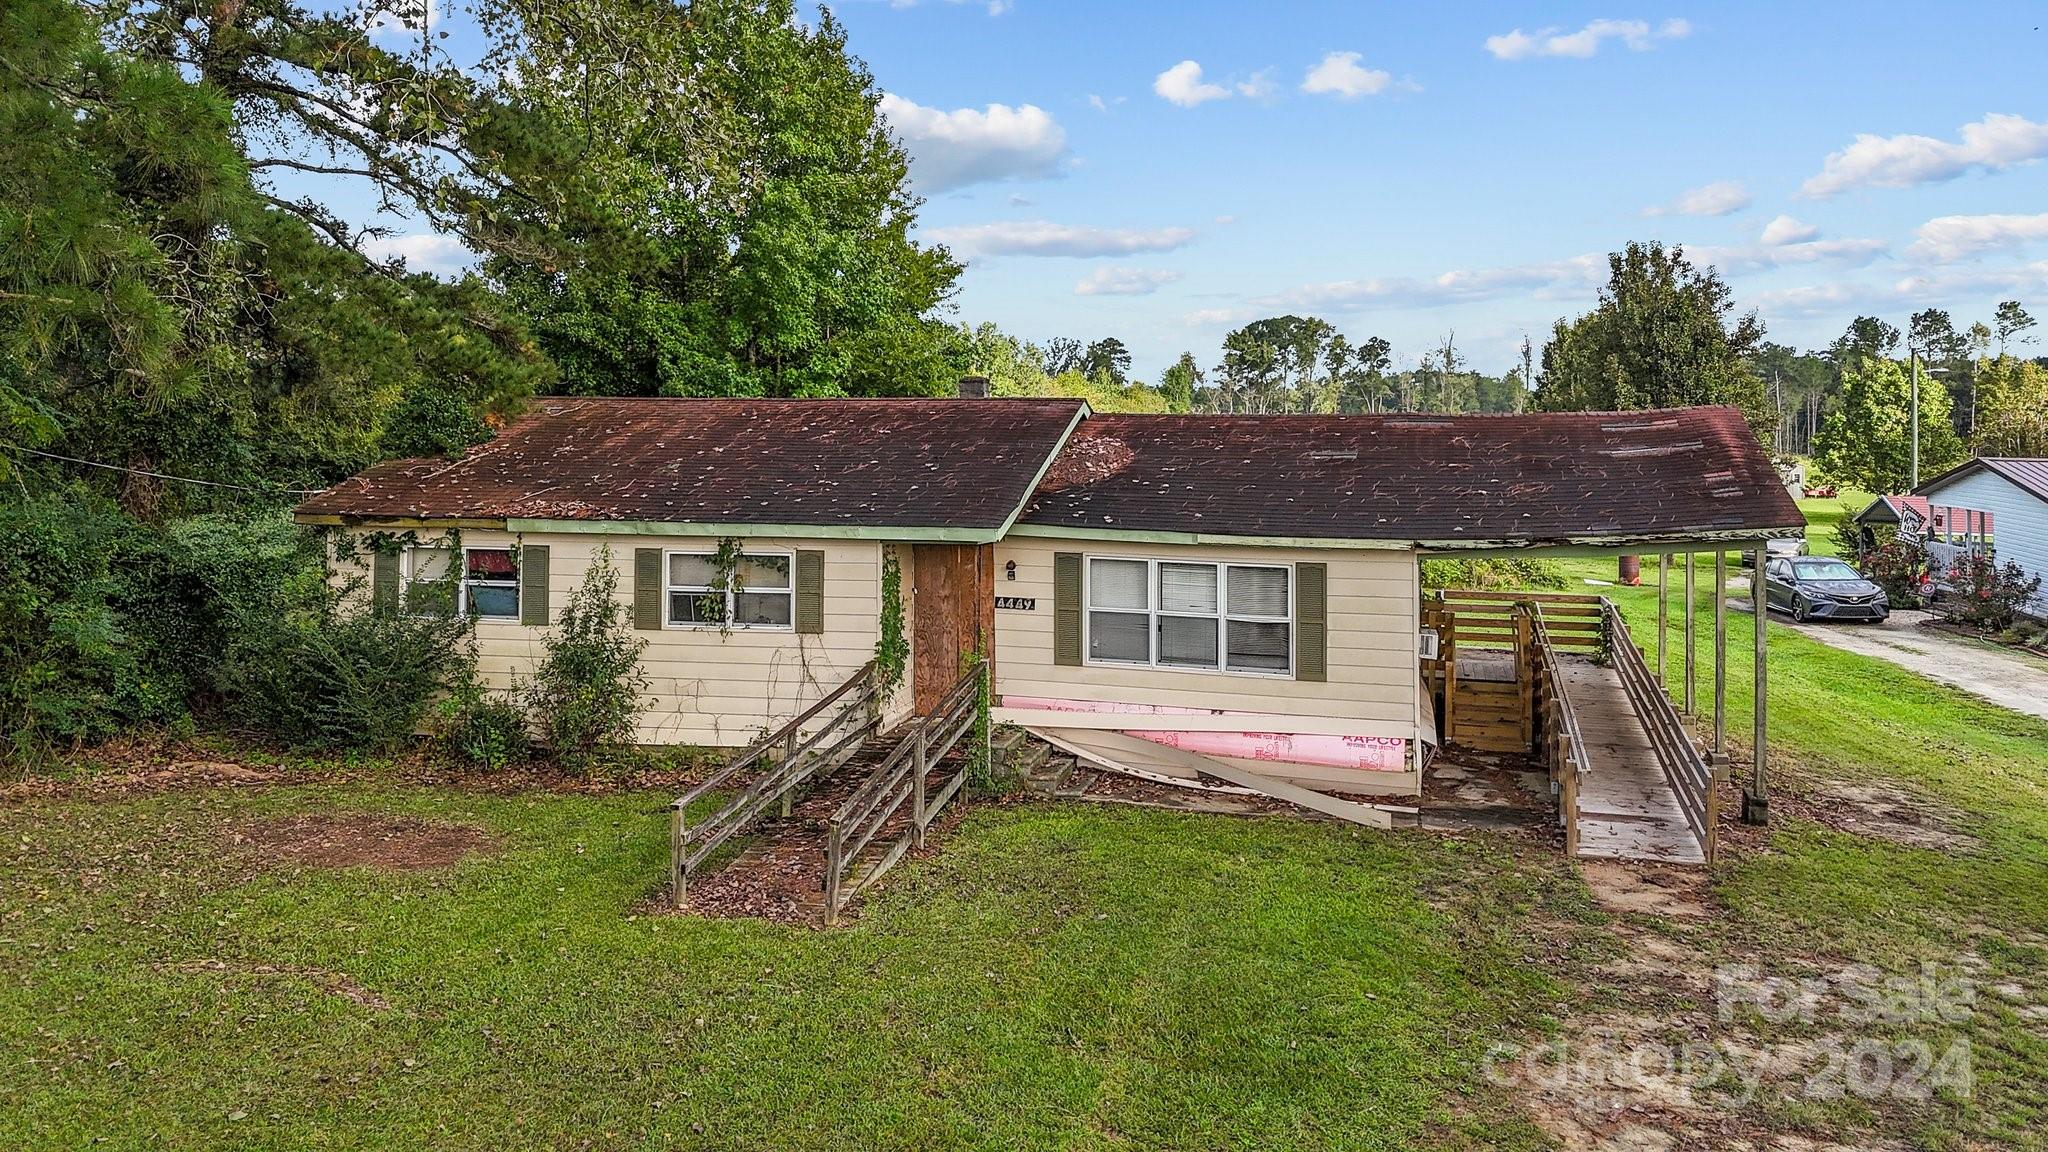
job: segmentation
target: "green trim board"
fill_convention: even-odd
[[[1308,537],[1271,537],[1129,529],[1106,529],[1017,524],[1008,535],[1023,537],[1215,546],[1270,547],[1328,550],[1418,551],[1427,555],[1460,556],[1484,553],[1542,556],[1595,556],[1642,553],[1709,551],[1714,544],[1734,550],[1744,545],[1759,546],[1768,538],[1802,538],[1804,529],[1786,528],[1761,532],[1716,530],[1572,538],[1560,543],[1521,543],[1500,540],[1436,541]]]
[[[996,530],[947,527],[777,524],[722,524],[686,522],[528,519],[517,518],[505,520],[506,530],[519,533],[545,533],[701,537],[776,537],[924,542],[991,543],[1000,537]]]
[[[1085,418],[1093,415],[1092,407],[1083,399],[1075,414],[1035,474],[1018,502],[996,531],[995,539],[1000,539],[1011,531],[1024,510],[1029,504],[1045,477],[1064,449],[1073,432]]]

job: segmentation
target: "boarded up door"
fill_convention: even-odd
[[[962,675],[965,660],[978,649],[993,659],[994,607],[993,545],[919,544],[913,545],[913,680],[916,711],[926,715]]]

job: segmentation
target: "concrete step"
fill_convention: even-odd
[[[1037,770],[1025,777],[1027,786],[1032,791],[1047,795],[1055,795],[1076,770],[1076,761],[1071,755],[1048,756]]]
[[[1051,748],[1042,742],[1030,741],[1008,755],[1007,762],[1016,777],[1029,780],[1042,770],[1051,755]]]
[[[1081,797],[1101,776],[1100,770],[1088,768],[1073,772],[1063,786],[1056,788],[1053,794],[1065,798]]]

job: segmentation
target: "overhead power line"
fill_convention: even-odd
[[[12,444],[0,444],[0,449],[88,467],[172,482],[248,492],[263,495],[283,494],[304,496],[317,494],[325,489],[268,488],[174,475],[73,457]]]

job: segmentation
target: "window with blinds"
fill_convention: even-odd
[[[1090,557],[1086,567],[1086,651],[1090,662],[1133,664],[1164,668],[1280,674],[1291,673],[1293,636],[1292,573],[1290,567]]]

